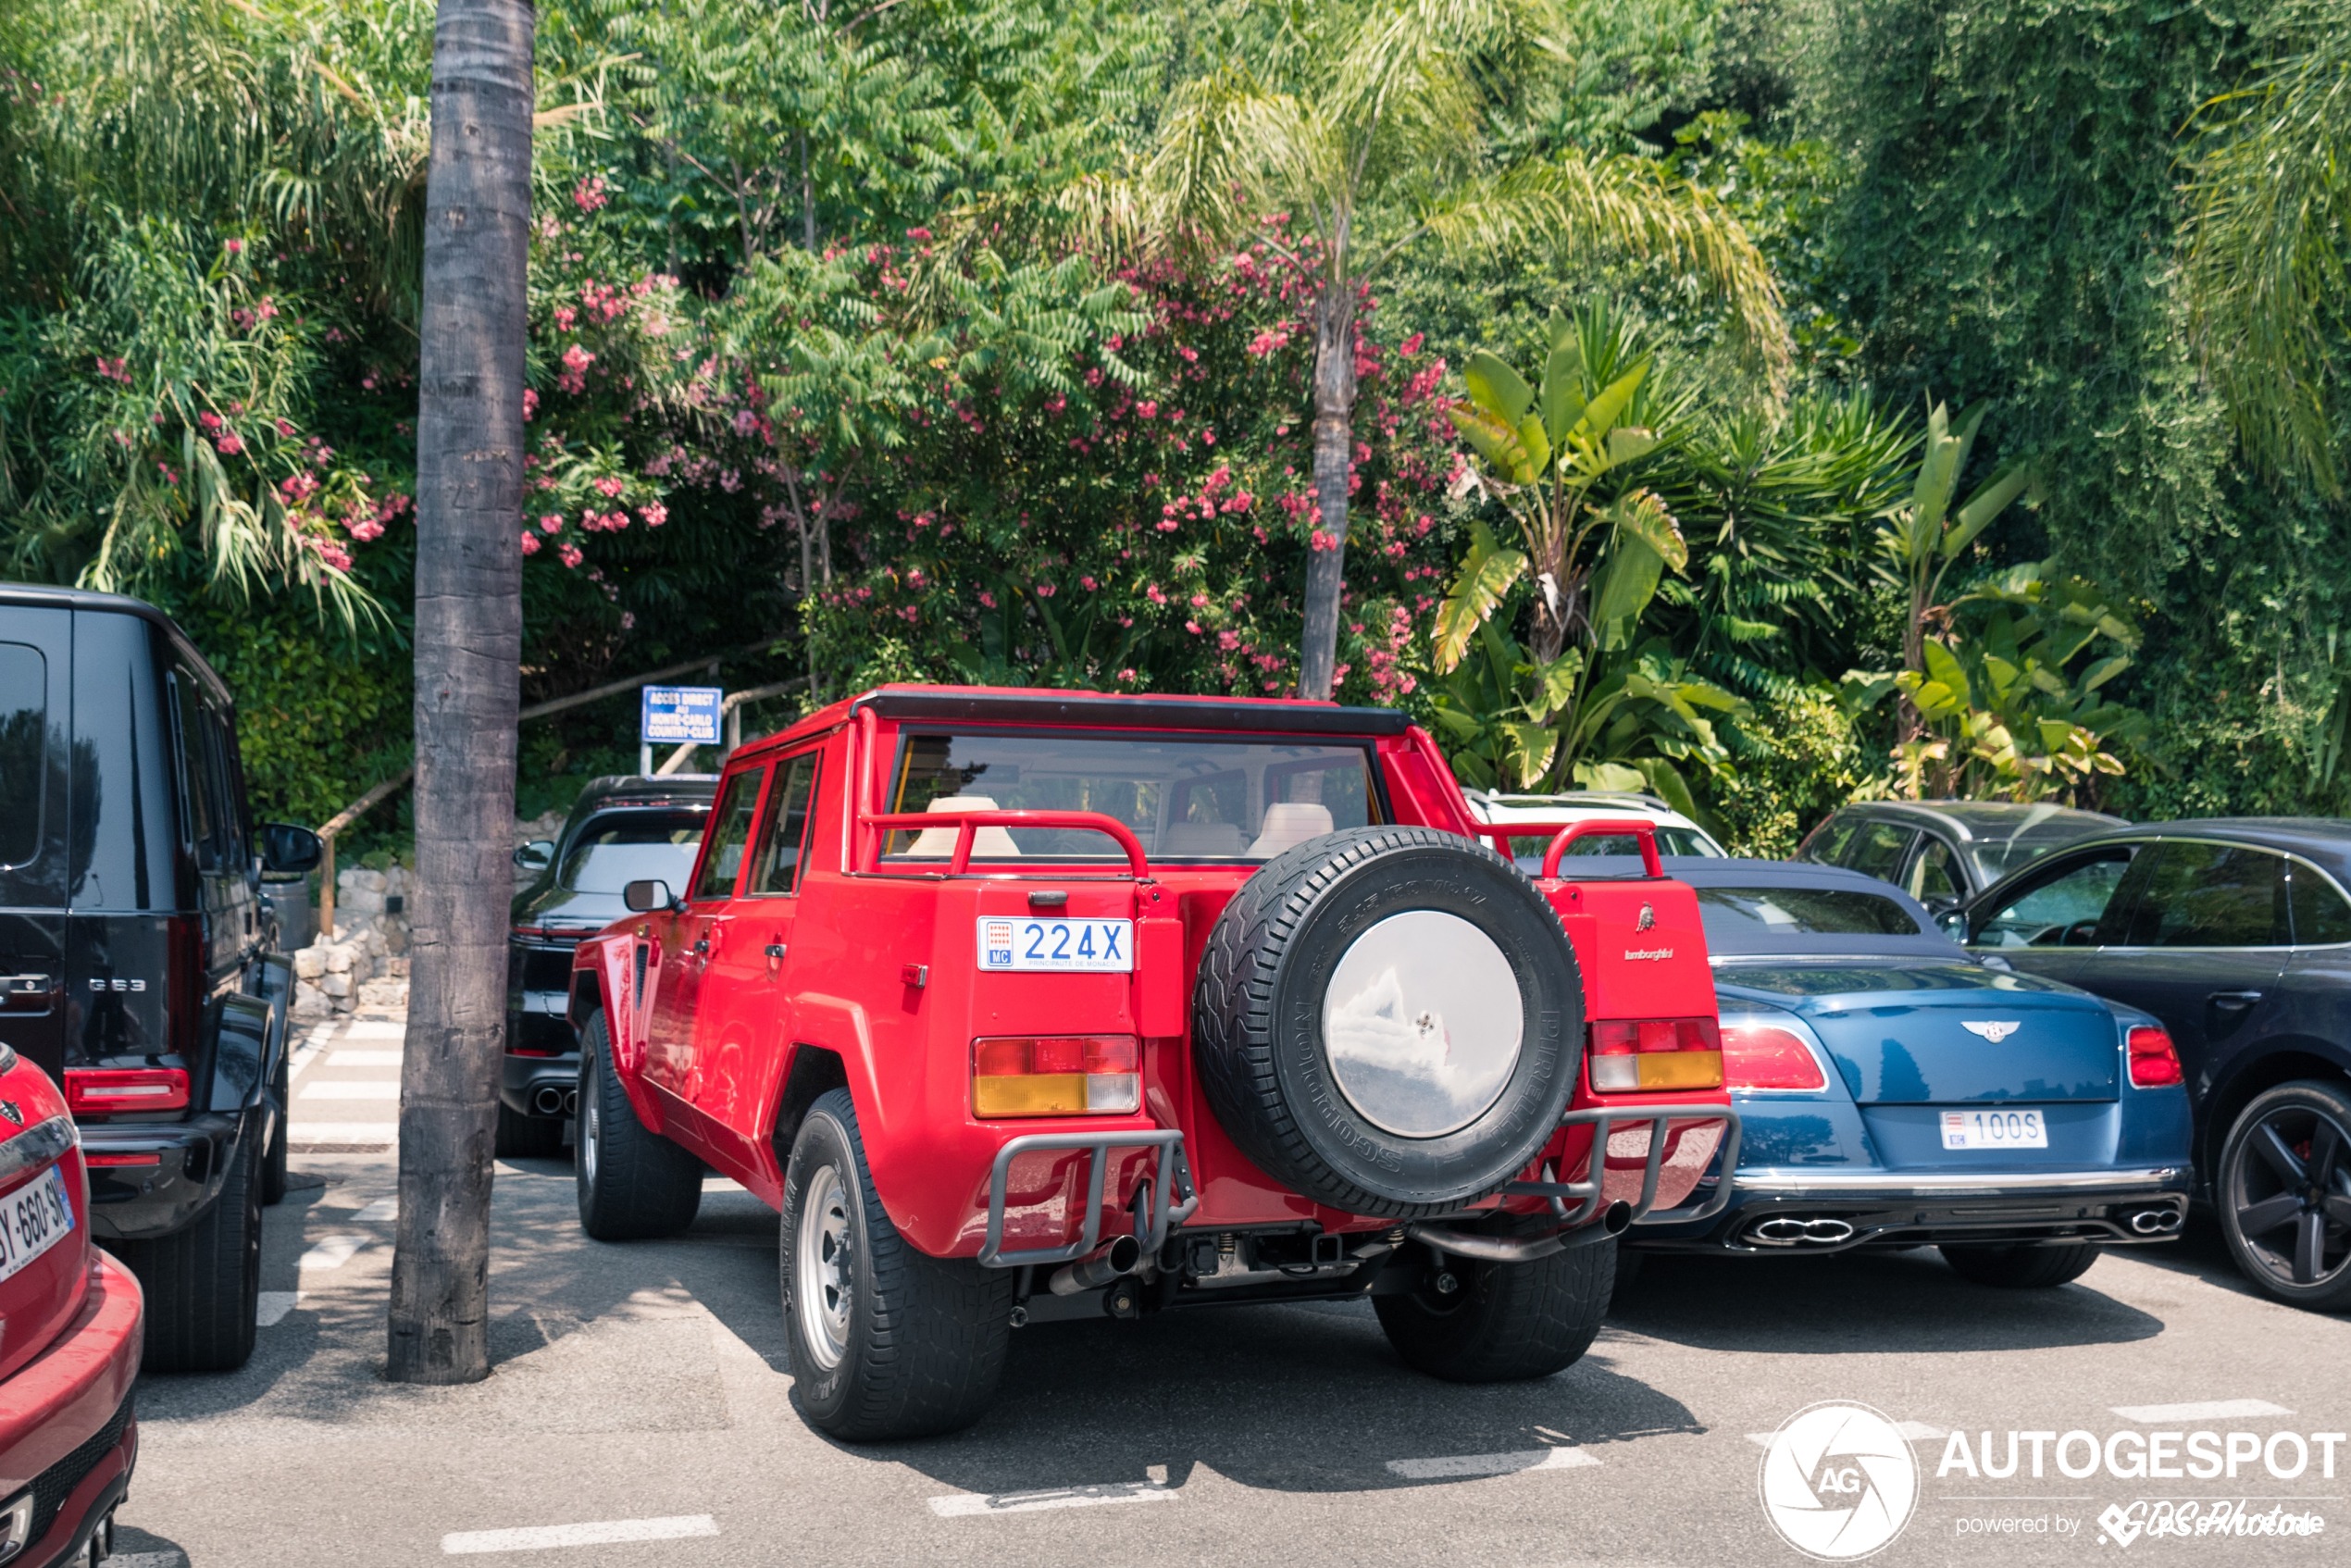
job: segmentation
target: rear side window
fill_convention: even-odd
[[[2309,865],[2289,863],[2290,904],[2295,944],[2304,946],[2351,943],[2351,906],[2325,876]]]
[[[750,840],[753,819],[766,768],[750,768],[729,778],[710,821],[710,841],[691,897],[698,901],[720,901],[732,896]]]
[[[2270,852],[2246,846],[2173,840],[2160,843],[2144,891],[2133,912],[2123,946],[2225,948],[2283,946],[2291,942],[2283,857]]]
[[[682,887],[690,875],[704,823],[701,814],[635,811],[591,818],[566,851],[558,876],[558,885],[568,891],[618,895],[633,880],[656,879],[673,887]]]
[[[182,821],[200,870],[218,871],[225,865],[226,850],[222,837],[216,770],[217,750],[207,736],[203,711],[193,681],[177,672],[171,678],[177,769]]]
[[[1745,947],[1760,933],[1794,936],[1845,935],[1916,937],[1922,933],[1914,919],[1893,899],[1854,890],[1783,887],[1709,887],[1697,890],[1703,923],[1710,940],[1738,941]]]
[[[35,859],[41,845],[46,776],[46,662],[40,651],[25,644],[0,642],[0,865],[24,865]]]
[[[1822,825],[1800,849],[1797,858],[1824,865],[1839,865],[1858,828],[1859,819],[1839,814]]]
[[[1907,890],[1913,897],[1923,901],[1932,899],[1957,902],[1962,895],[1954,852],[1943,840],[1930,839],[1913,862],[1909,875]]]
[[[1914,829],[1890,822],[1869,822],[1861,828],[1837,863],[1868,876],[1891,881],[1916,834]]]
[[[749,896],[778,896],[794,894],[806,837],[818,755],[812,751],[780,764],[777,787],[771,791],[753,863],[753,874],[746,891]]]

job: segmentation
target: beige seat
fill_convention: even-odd
[[[1238,826],[1232,823],[1171,823],[1163,831],[1154,852],[1157,858],[1176,859],[1190,857],[1221,858],[1242,857],[1247,840]]]
[[[904,852],[910,858],[952,858],[960,830],[952,826],[923,828]],[[975,859],[1019,858],[1022,852],[1009,831],[1001,827],[983,826],[975,834],[973,855]],[[931,814],[1000,810],[996,799],[976,795],[958,795],[933,799],[925,809]]]
[[[1259,835],[1245,851],[1247,858],[1265,860],[1310,839],[1334,831],[1334,821],[1328,807],[1317,803],[1277,803],[1267,806]]]

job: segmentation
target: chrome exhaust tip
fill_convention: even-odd
[[[1088,1257],[1055,1270],[1049,1282],[1049,1289],[1054,1295],[1068,1296],[1106,1286],[1133,1272],[1142,1259],[1139,1242],[1131,1235],[1123,1235],[1101,1246]]]
[[[542,1086],[534,1091],[531,1103],[534,1113],[542,1116],[554,1116],[566,1114],[566,1094],[563,1089],[551,1086]]]
[[[1610,1236],[1620,1236],[1629,1227],[1633,1218],[1633,1209],[1627,1201],[1618,1201],[1609,1205],[1598,1221],[1602,1229]]]
[[[2127,1223],[2131,1230],[2139,1235],[2149,1236],[2173,1233],[2180,1229],[2183,1222],[2183,1214],[2175,1208],[2165,1208],[2141,1210],[2129,1216]]]
[[[1855,1233],[1854,1226],[1837,1218],[1777,1215],[1760,1222],[1748,1231],[1749,1239],[1760,1244],[1779,1247],[1831,1246],[1849,1240]]]
[[[566,1091],[563,1097],[563,1112],[566,1116],[576,1116],[578,1109],[578,1091],[574,1089]]]

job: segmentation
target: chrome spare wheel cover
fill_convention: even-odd
[[[1389,916],[1368,928],[1350,944],[1332,976],[1322,1012],[1325,1048],[1337,1085],[1358,1114],[1386,1131],[1411,1138],[1438,1138],[1469,1126],[1498,1102],[1521,1054],[1524,1015],[1518,980],[1499,945],[1471,922],[1447,913],[1421,909]]]
[[[852,1309],[851,1230],[847,1191],[835,1166],[824,1165],[812,1176],[804,1199],[796,1248],[795,1298],[804,1340],[822,1367],[828,1369],[840,1365],[847,1350]]]

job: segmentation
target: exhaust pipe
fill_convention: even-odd
[[[532,1098],[532,1110],[541,1116],[554,1116],[566,1114],[566,1091],[554,1086],[541,1086],[534,1091]]]
[[[564,1114],[567,1116],[576,1116],[578,1109],[578,1092],[576,1089],[565,1092],[563,1104]]]
[[[1123,1235],[1105,1244],[1088,1257],[1057,1269],[1050,1278],[1049,1289],[1057,1296],[1069,1296],[1103,1287],[1133,1272],[1141,1260],[1141,1248],[1133,1235]]]
[[[2139,1235],[2147,1236],[2168,1234],[2178,1231],[2183,1224],[2183,1215],[2179,1210],[2171,1208],[2141,1210],[2130,1215],[2127,1223],[2131,1230]]]
[[[1779,1247],[1830,1246],[1848,1240],[1854,1234],[1854,1227],[1847,1221],[1824,1217],[1806,1218],[1791,1215],[1777,1215],[1760,1222],[1749,1232],[1750,1238],[1758,1243]]]

